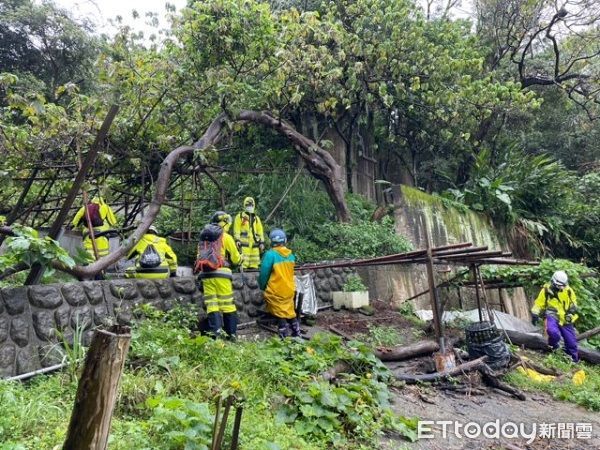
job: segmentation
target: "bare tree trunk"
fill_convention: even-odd
[[[126,356],[128,351],[131,337],[129,327],[113,326],[110,331],[98,330],[94,334],[79,383],[75,402],[63,450],[106,450],[111,420]]]
[[[429,382],[437,381],[448,377],[462,374],[479,369],[484,366],[488,358],[487,356],[484,356],[457,366],[456,367],[445,371],[428,374],[415,375],[398,373],[394,374],[397,379],[408,383]]]
[[[548,345],[546,340],[541,334],[526,333],[510,330],[505,331],[513,344],[519,345],[529,349],[548,352],[552,349]],[[586,348],[579,347],[579,355],[582,360],[595,364],[600,364],[600,352]]]
[[[420,356],[429,355],[439,350],[439,343],[432,341],[423,341],[411,345],[395,347],[390,349],[377,349],[373,354],[382,361],[400,361],[409,359]]]
[[[350,222],[350,212],[347,206],[344,195],[344,174],[342,168],[328,151],[320,147],[313,141],[300,133],[290,124],[265,112],[242,110],[238,115],[237,120],[250,121],[268,126],[289,139],[294,145],[296,150],[305,162],[307,170],[315,177],[324,183],[325,188],[335,208],[339,221],[344,222]]]

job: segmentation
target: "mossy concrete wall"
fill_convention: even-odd
[[[0,378],[13,376],[60,363],[62,358],[60,343],[73,341],[76,330],[84,330],[82,340],[85,346],[90,342],[93,329],[113,323],[127,324],[131,322],[138,304],[151,304],[162,310],[169,310],[176,304],[196,304],[200,306],[200,321],[205,317],[203,296],[195,277],[182,277],[160,280],[114,280],[28,286],[0,289]],[[246,272],[242,274],[234,274],[233,283],[235,301],[241,323],[251,321],[264,310],[264,300],[258,285],[256,272]],[[341,290],[351,269],[315,269],[313,276],[319,304],[326,305],[332,301],[332,291]]]
[[[464,242],[471,242],[476,246],[488,246],[490,250],[510,250],[506,241],[487,217],[466,209],[458,209],[447,205],[439,198],[407,186],[397,185],[386,191],[386,202],[393,206],[396,228],[396,232],[406,237],[412,242],[414,249],[425,249],[427,245],[425,230],[426,226],[433,246],[439,246]],[[387,301],[398,305],[410,298],[428,289],[426,270],[423,264],[372,267],[358,270],[369,286],[371,297]],[[501,296],[508,312],[524,319],[528,318],[527,300],[522,288],[502,291],[487,291],[489,301],[494,308],[500,309]],[[466,288],[459,290],[452,288],[439,290],[440,297],[451,307],[462,307],[467,310],[475,307],[474,289]],[[437,283],[443,281],[465,267],[451,266],[435,266]],[[417,309],[430,309],[429,294],[419,296],[412,302]]]

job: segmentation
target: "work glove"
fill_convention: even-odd
[[[565,317],[565,321],[567,324],[571,324],[573,321],[573,315],[571,314],[566,314]]]
[[[540,319],[540,316],[536,314],[532,314],[531,322],[535,327],[538,323]]]
[[[260,243],[258,247],[260,253],[264,253],[265,249],[264,243]]]
[[[240,241],[235,241],[235,244],[239,252],[240,251],[241,253],[242,245]]]

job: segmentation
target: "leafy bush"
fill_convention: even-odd
[[[69,255],[56,241],[48,237],[40,238],[37,231],[32,228],[15,224],[12,228],[16,236],[8,237],[5,242],[6,252],[0,256],[0,272],[19,263],[24,263],[29,267],[36,263],[39,263],[48,268],[45,273],[45,276],[50,276],[54,273],[54,269],[50,265],[52,262],[57,261],[67,267],[73,267],[76,263]]]
[[[346,281],[343,286],[343,292],[357,292],[366,291],[367,288],[362,281],[361,276],[352,274],[348,276]]]
[[[402,236],[396,234],[392,217],[384,217],[381,222],[362,221],[358,220],[348,224],[333,222],[325,223],[316,227],[311,236],[307,236],[303,239],[294,239],[291,245],[302,262],[329,260],[347,258],[366,258],[403,252],[412,249],[410,242]]]

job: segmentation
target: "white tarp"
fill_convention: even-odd
[[[318,301],[314,285],[313,279],[311,274],[306,274],[304,275],[295,275],[296,293],[303,293],[302,312],[304,314],[316,316],[318,309]]]
[[[509,314],[496,310],[492,310],[496,327],[500,329],[510,330],[528,333],[539,331],[538,328],[529,323]],[[447,323],[457,319],[461,319],[471,322],[479,322],[479,314],[477,309],[474,309],[466,311],[444,311],[442,321]],[[433,315],[431,310],[418,310],[414,313],[423,321],[433,320]],[[489,320],[487,313],[484,309],[483,312],[483,320]]]

